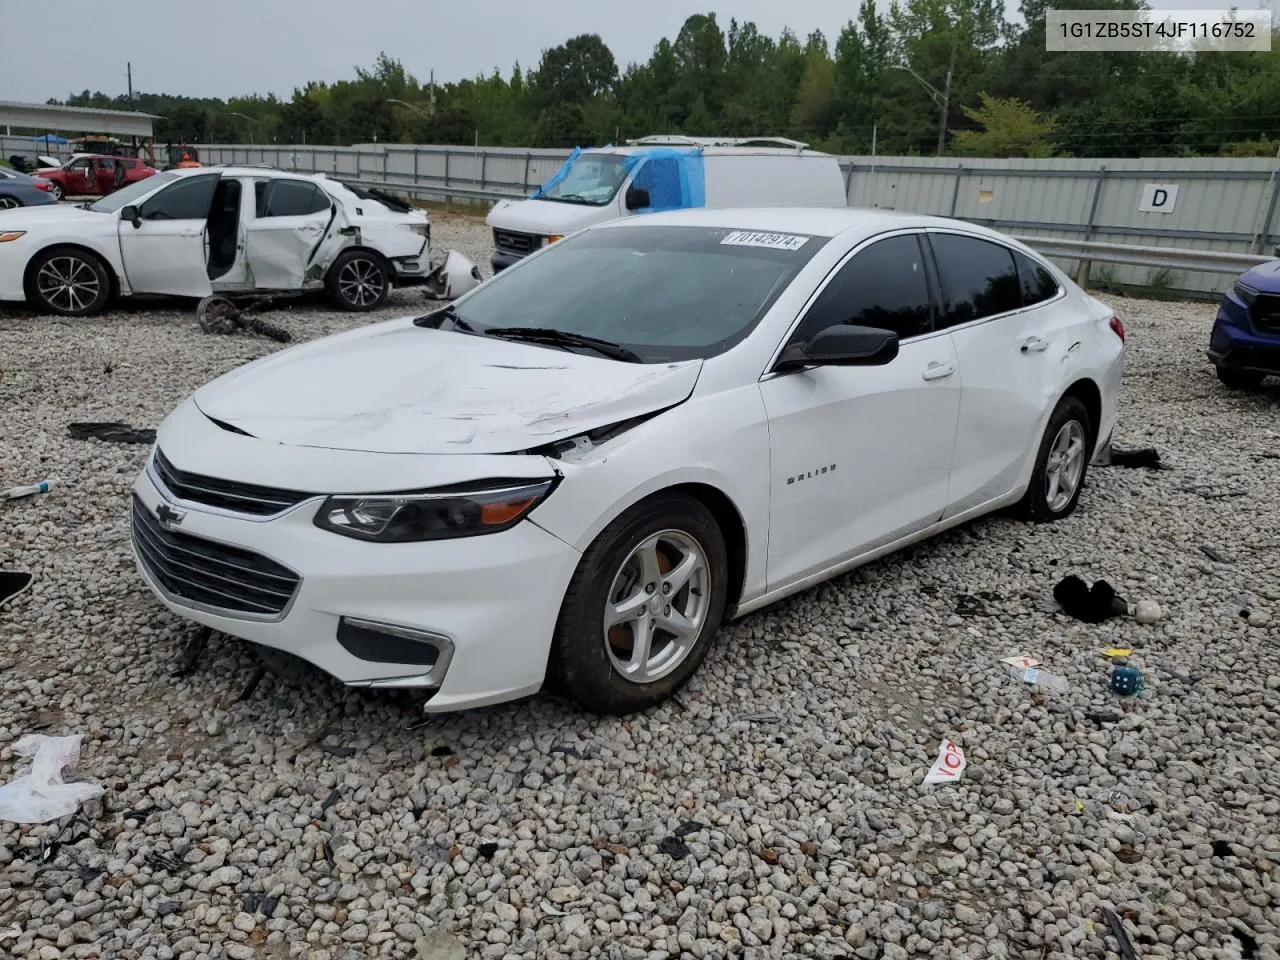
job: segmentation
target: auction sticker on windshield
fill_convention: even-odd
[[[795,251],[804,246],[810,238],[805,236],[771,233],[739,231],[733,231],[721,240],[721,245],[733,245]]]

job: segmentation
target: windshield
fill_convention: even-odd
[[[826,238],[798,235],[748,234],[723,228],[624,226],[590,230],[561,241],[532,259],[501,274],[453,304],[463,325],[481,333],[514,327],[541,328],[600,339],[627,348],[648,364],[715,356],[745,338],[802,267],[827,242]]]
[[[118,190],[88,206],[88,210],[105,213],[115,213],[168,183],[178,178],[176,174],[171,172],[161,172],[133,183]]]
[[[614,154],[581,154],[570,167],[566,177],[562,181],[539,191],[537,199],[601,206],[610,202],[627,176],[622,157]]]

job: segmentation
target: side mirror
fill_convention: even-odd
[[[632,186],[627,189],[625,200],[626,209],[633,211],[648,208],[651,203],[649,190],[643,188]]]
[[[862,326],[834,325],[821,331],[805,344],[795,343],[786,348],[775,366],[775,371],[782,372],[809,366],[881,366],[890,363],[898,355],[899,337],[893,331]]]
[[[139,210],[135,205],[127,205],[121,209],[121,219],[130,221],[135,229],[140,228],[142,221]]]

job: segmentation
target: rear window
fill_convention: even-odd
[[[829,238],[809,235],[739,231],[722,228],[623,226],[591,230],[559,242],[536,258],[499,275],[454,305],[459,315],[475,328],[542,327],[594,337],[626,346],[651,363],[710,357],[726,350],[747,336],[793,278]]]

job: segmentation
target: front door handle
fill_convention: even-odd
[[[1021,345],[1021,353],[1035,353],[1044,352],[1049,346],[1049,342],[1041,338],[1032,336],[1023,341]]]
[[[953,375],[956,369],[953,363],[942,364],[935,362],[929,365],[922,373],[922,379],[926,381],[933,381],[947,378]]]

